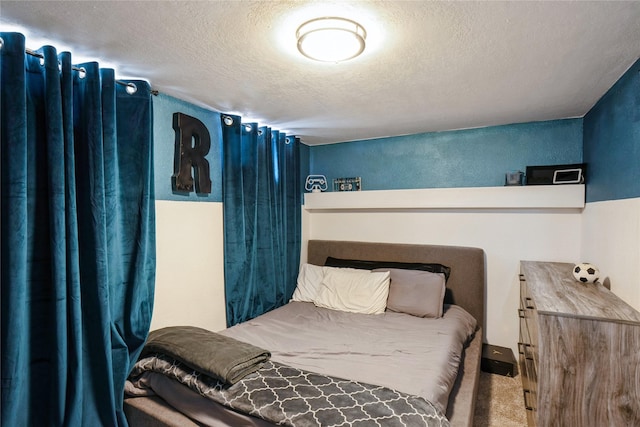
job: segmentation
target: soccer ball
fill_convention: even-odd
[[[579,263],[574,266],[573,271],[573,275],[577,281],[585,283],[592,283],[596,282],[599,278],[600,273],[597,267],[591,264],[587,263]]]

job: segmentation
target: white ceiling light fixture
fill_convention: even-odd
[[[364,51],[365,47],[366,31],[361,25],[354,21],[338,17],[322,17],[305,22],[298,28],[296,34],[298,50],[305,56],[314,60],[326,62],[339,62],[348,60],[356,57]]]

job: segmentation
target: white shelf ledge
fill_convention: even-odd
[[[304,195],[304,208],[309,211],[316,210],[374,210],[397,209],[583,209],[585,204],[585,186],[580,184],[566,184],[564,185],[481,187],[417,189],[395,190],[374,190],[368,191],[308,193]]]

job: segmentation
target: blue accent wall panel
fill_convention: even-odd
[[[154,143],[155,193],[157,200],[189,201],[222,202],[222,137],[219,112],[205,109],[167,95],[160,94],[153,99],[154,119],[153,129],[154,133]],[[211,138],[211,148],[206,158],[209,163],[212,186],[210,194],[182,193],[173,192],[171,178],[174,172],[175,134],[173,127],[173,115],[176,111],[197,118],[206,126]]]
[[[334,178],[345,177],[362,177],[362,190],[380,190],[426,188],[503,186],[506,171],[520,170],[524,172],[527,166],[582,163],[582,118],[572,119],[527,123],[463,130],[418,134],[310,147],[310,173],[325,175],[331,184]]]
[[[638,60],[630,68],[584,117],[584,158],[587,163],[588,179],[586,190],[586,202],[592,202],[640,197],[640,60]]]

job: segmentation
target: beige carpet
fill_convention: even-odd
[[[479,385],[478,396],[474,417],[474,427],[520,427],[527,426],[526,413],[524,406],[523,393],[521,379],[518,375],[515,378],[481,372]]]

